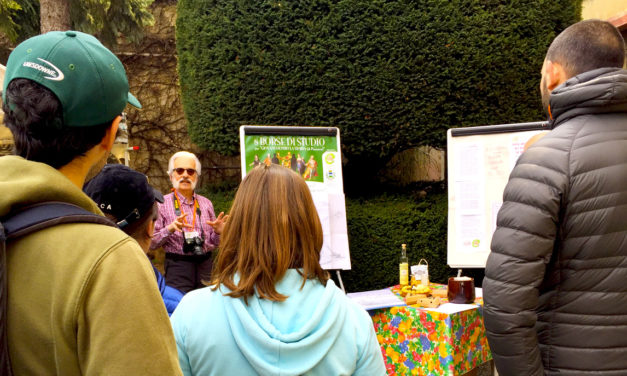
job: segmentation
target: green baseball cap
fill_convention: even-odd
[[[82,127],[102,124],[113,119],[122,112],[128,103],[141,109],[141,104],[129,91],[129,86],[124,67],[116,56],[91,35],[76,31],[54,31],[33,37],[19,44],[10,55],[7,63],[3,91],[3,102],[6,102],[6,88],[13,79],[22,78],[34,81],[52,91],[62,104],[64,124],[70,127]]]

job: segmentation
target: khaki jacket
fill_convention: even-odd
[[[78,223],[57,225],[18,239],[7,245],[8,291],[8,333],[10,353],[14,374],[21,375],[180,375],[173,333],[149,262],[137,243],[118,229],[102,225]],[[0,217],[27,205],[45,201],[60,201],[74,204],[95,213],[102,214],[94,203],[58,171],[42,163],[31,162],[15,156],[4,156],[0,161]]]

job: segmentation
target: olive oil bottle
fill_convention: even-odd
[[[406,252],[406,244],[402,244],[401,255],[399,265],[399,280],[401,287],[409,285],[409,264]]]

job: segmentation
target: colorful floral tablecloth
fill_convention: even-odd
[[[482,312],[482,299],[476,299],[477,308],[449,314],[427,310],[410,306],[403,306],[380,309],[370,311],[385,362],[388,375],[463,375],[479,365],[492,359],[485,333]],[[391,289],[398,293],[398,285]]]

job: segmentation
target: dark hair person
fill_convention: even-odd
[[[275,165],[264,166],[252,170],[241,183],[226,223],[213,273],[213,286],[190,292],[185,296],[172,316],[180,363],[184,374],[225,375],[236,369],[238,375],[276,374],[289,375],[317,374],[324,375],[385,375],[385,370],[381,353],[370,317],[363,309],[352,302],[336,286],[319,264],[323,236],[320,222],[308,188],[303,178],[289,169]]]
[[[155,282],[155,275],[139,244],[114,226],[83,222],[66,223],[43,228],[7,242],[0,252],[0,301],[0,375],[77,375],[81,374],[128,375],[180,374],[172,330]],[[50,32],[27,39],[15,47],[8,58],[2,89],[2,105],[5,123],[12,133],[15,143],[14,155],[0,157],[0,221],[23,214],[23,208],[36,205],[52,213],[50,202],[67,204],[91,213],[87,218],[103,215],[102,211],[82,190],[86,181],[103,167],[113,146],[127,104],[141,108],[141,104],[129,91],[128,79],[122,62],[93,36],[72,30]]]
[[[627,71],[623,69],[625,50],[620,32],[607,21],[585,20],[568,27],[554,39],[544,61],[540,88],[544,107],[550,117],[550,131],[530,146],[518,159],[503,194],[503,203],[499,212],[483,279],[484,319],[486,334],[497,370],[500,376],[537,375],[584,375],[607,376],[627,374],[627,291],[624,284],[627,279],[627,124]]]

